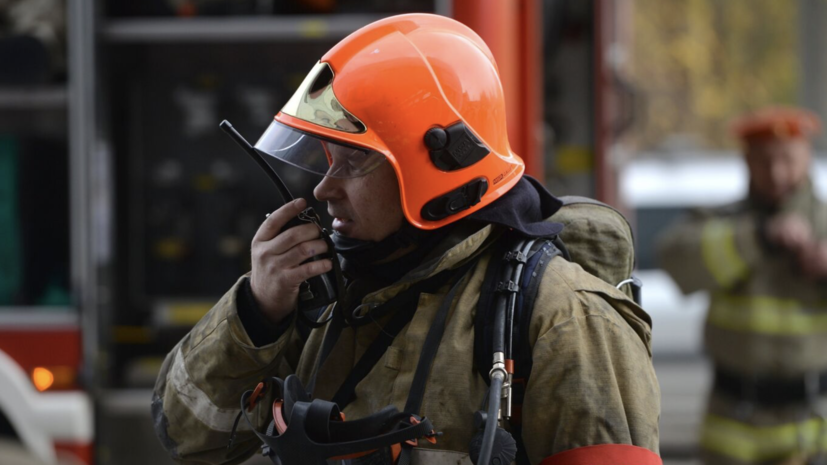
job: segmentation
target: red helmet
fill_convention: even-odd
[[[466,26],[450,18],[428,14],[406,14],[387,18],[373,23],[349,35],[322,57],[256,145],[257,149],[292,164],[327,176],[350,177],[364,175],[386,159],[392,164],[398,179],[403,210],[408,222],[421,229],[434,229],[456,221],[486,206],[504,194],[516,184],[524,172],[524,163],[511,149],[507,138],[504,96],[496,64],[489,49],[479,36]]]

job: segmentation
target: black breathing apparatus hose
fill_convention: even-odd
[[[483,439],[476,465],[489,465],[493,456],[499,456],[502,451],[494,451],[499,421],[511,417],[511,389],[512,375],[506,367],[507,362],[513,360],[512,346],[514,315],[523,270],[530,250],[537,239],[519,240],[515,251],[509,252],[504,258],[505,262],[502,274],[504,278],[498,285],[499,294],[497,299],[493,331],[493,365],[489,375],[490,383],[487,402],[488,406],[483,434]],[[502,415],[502,398],[506,399],[505,415]]]

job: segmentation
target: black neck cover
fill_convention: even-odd
[[[514,187],[497,200],[469,216],[469,220],[500,225],[518,231],[524,236],[534,238],[551,237],[560,233],[563,228],[562,224],[545,221],[562,207],[562,202],[551,194],[540,182],[525,174]]]
[[[349,279],[365,277],[373,278],[383,285],[388,285],[396,281],[420,264],[427,254],[433,250],[448,234],[453,227],[449,226],[430,231],[422,230],[417,228],[405,221],[400,229],[383,240],[378,242],[354,239],[338,234],[333,234],[332,238],[336,251],[342,257],[342,270]],[[416,245],[410,252],[389,262],[380,264],[375,264],[398,251]]]

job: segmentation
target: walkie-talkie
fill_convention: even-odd
[[[328,252],[312,257],[305,262],[328,258],[334,263],[332,269],[324,274],[311,278],[300,285],[298,305],[299,316],[304,319],[306,323],[314,327],[320,327],[330,319],[320,322],[308,318],[305,312],[318,309],[336,301],[343,280],[340,266],[334,250],[334,246],[329,234],[321,225],[320,218],[312,207],[308,207],[287,223],[282,230],[308,223],[314,224],[319,228],[320,236],[328,245]],[[263,157],[228,121],[224,120],[220,124],[220,128],[232,138],[265,172],[277,188],[285,204],[294,200],[292,194],[273,168],[267,163]]]

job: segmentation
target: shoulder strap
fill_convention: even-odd
[[[539,287],[546,269],[551,260],[558,255],[564,256],[562,251],[551,241],[540,243],[537,250],[529,258],[520,285],[521,291],[518,296],[514,319],[514,338],[515,378],[527,380],[532,367],[531,349],[528,344],[530,324]],[[522,398],[518,402],[522,404]]]
[[[353,400],[356,387],[372,370],[404,327],[411,321],[418,307],[418,299],[421,292],[433,293],[447,282],[452,283],[452,287],[442,304],[433,324],[436,328],[443,328],[447,310],[453,300],[457,288],[462,279],[476,263],[476,259],[456,269],[444,271],[410,288],[392,299],[373,311],[381,312],[383,308],[389,308],[397,311],[384,327],[353,368],[344,382],[337,391],[332,400],[343,410]],[[423,359],[428,361],[428,365],[424,368],[426,377],[433,356],[430,351],[435,352],[441,339],[442,329],[438,330],[436,335],[432,335],[434,328],[428,334],[414,381],[414,388],[417,384],[416,380],[423,376],[420,372]],[[418,404],[415,404],[417,412],[406,408],[406,412],[418,413]]]
[[[521,431],[521,408],[524,401],[525,387],[532,368],[532,356],[529,344],[529,331],[534,305],[542,277],[548,265],[555,256],[560,255],[568,260],[569,256],[559,236],[545,240],[537,241],[529,252],[520,282],[514,312],[512,334],[512,356],[514,363],[514,372],[511,391],[512,399],[512,410],[511,431],[518,447],[516,461],[517,465],[526,465],[530,463],[523,443]],[[504,264],[510,252],[515,249],[520,237],[511,237],[494,250],[493,255],[486,271],[475,317],[475,362],[478,371],[487,384],[490,384],[488,368],[493,347],[493,334],[495,305],[498,283],[509,280],[511,276],[504,276]]]
[[[409,309],[398,311],[403,315],[397,315],[388,325],[399,326],[390,338],[378,337],[363,356],[364,360],[360,360],[354,368],[357,372],[351,374],[345,383],[355,388],[356,384],[364,378],[390,345],[398,332],[407,324],[413,316],[413,311],[409,311],[411,306],[415,309],[419,294],[423,292],[432,292],[444,284],[456,272],[453,270],[445,270],[413,285],[372,310],[374,319],[378,315],[384,315],[389,311],[404,308]],[[321,347],[311,379],[307,386],[308,392],[313,393],[319,371],[338,341],[344,327],[354,322],[347,322],[343,310],[334,307],[333,312],[337,312],[330,321],[323,338]],[[342,401],[351,397],[352,393],[341,391],[336,394],[337,400]],[[343,410],[347,402],[339,404]]]
[[[444,333],[447,317],[456,295],[465,277],[477,264],[480,258],[475,258],[457,270],[456,279],[440,305],[423,344],[419,359],[407,400],[404,411],[409,413],[420,414],[421,407],[425,392],[426,383],[429,377],[430,372]]]
[[[542,276],[549,262],[557,255],[566,256],[557,245],[559,238],[555,238],[537,242],[528,255],[519,286],[514,314],[512,340],[515,374],[515,379],[527,379],[531,369],[531,351],[528,345],[528,335],[534,304]],[[502,242],[494,251],[486,271],[479,298],[475,318],[475,332],[474,355],[477,371],[484,380],[489,383],[490,358],[493,348],[494,309],[497,293],[498,283],[511,278],[503,276],[503,264],[507,254],[516,246],[517,240],[513,238]],[[520,405],[522,398],[516,399]]]

